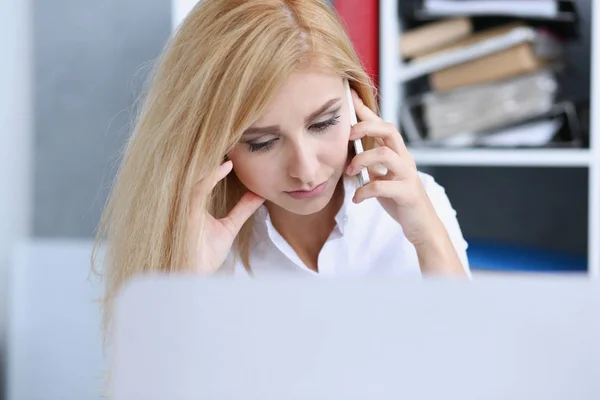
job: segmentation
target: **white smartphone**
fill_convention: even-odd
[[[351,127],[358,123],[355,109],[354,107],[352,95],[349,84],[347,79],[345,79],[344,82],[345,87],[347,96],[347,100],[349,105],[350,117],[350,121]],[[364,186],[370,182],[369,174],[366,168],[362,168],[360,172],[357,176],[358,181],[360,186]],[[361,140],[359,139],[353,141],[354,151],[355,149],[355,156],[364,151]]]

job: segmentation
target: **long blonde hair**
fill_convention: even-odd
[[[186,236],[189,202],[194,184],[223,162],[224,155],[238,142],[242,132],[254,123],[265,110],[274,94],[290,74],[299,68],[308,66],[346,78],[368,107],[377,112],[374,86],[365,72],[338,16],[327,4],[319,0],[201,0],[178,28],[166,46],[155,69],[131,137],[126,147],[120,167],[98,229],[92,260],[92,269],[106,277],[104,325],[108,327],[112,300],[122,284],[135,275],[148,272],[166,272],[193,271],[194,267],[186,256],[191,241]],[[203,207],[217,217],[224,217],[245,191],[233,173],[216,187],[210,195],[200,200]],[[250,219],[238,236],[235,249],[246,267],[250,269],[249,256]]]

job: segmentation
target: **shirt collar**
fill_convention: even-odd
[[[358,181],[356,177],[352,177],[344,176],[343,178],[344,196],[344,200],[340,209],[336,215],[335,220],[341,234],[344,235],[346,231],[350,218],[351,210],[356,206],[352,200],[356,191],[359,187]]]

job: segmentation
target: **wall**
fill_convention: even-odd
[[[30,3],[26,0],[1,0],[0,5],[0,51],[3,56],[0,65],[0,398],[2,397],[3,361],[5,354],[4,345],[5,339],[6,299],[8,268],[12,246],[16,241],[28,235],[30,216],[30,171],[29,166],[31,142],[31,117],[30,68],[31,64],[30,11]]]
[[[92,1],[68,0],[0,0],[0,50],[3,55],[0,67],[0,399],[2,395],[3,366],[9,250],[14,241],[32,235],[38,238],[91,238],[107,194],[107,187],[113,175],[117,152],[126,138],[133,103],[150,62],[157,57],[171,30],[171,4],[169,0],[114,0]]]
[[[107,195],[107,188],[113,176],[117,160],[116,155],[128,134],[133,104],[151,61],[157,57],[171,30],[171,5],[169,0],[115,0],[93,1],[67,0],[35,0],[34,24],[35,54],[35,146],[33,234],[37,237],[87,238],[92,236]]]

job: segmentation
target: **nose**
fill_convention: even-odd
[[[313,183],[317,177],[319,163],[316,150],[311,147],[308,143],[304,142],[293,146],[289,157],[288,172],[291,177],[299,180],[305,183]]]

